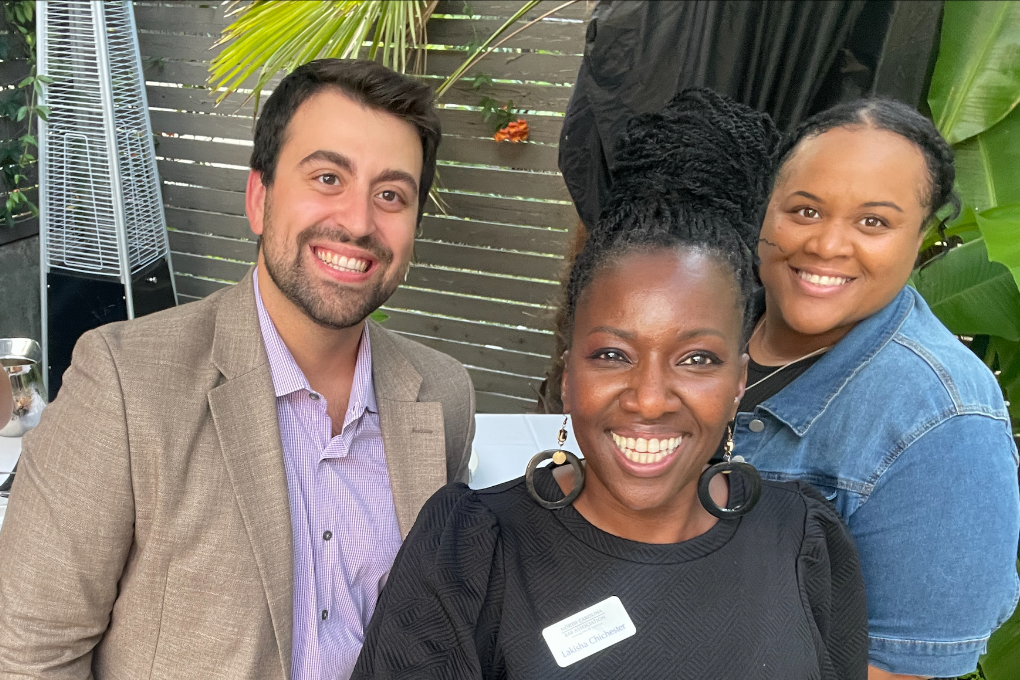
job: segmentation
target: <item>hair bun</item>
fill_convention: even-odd
[[[660,113],[642,114],[631,119],[615,153],[616,168],[613,173],[613,196],[619,200],[652,187],[672,196],[691,212],[713,211],[725,215],[749,247],[754,249],[765,207],[768,202],[780,144],[782,137],[769,116],[711,90],[703,88],[688,88],[676,95]]]

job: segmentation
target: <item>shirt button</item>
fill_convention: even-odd
[[[329,610],[323,609],[321,613],[321,618],[324,622],[328,617],[328,611]]]
[[[309,398],[314,401],[318,401],[321,398],[319,394],[315,392],[310,392],[309,394]]]
[[[756,418],[751,420],[748,426],[751,432],[758,433],[762,432],[766,428],[762,420]]]
[[[323,533],[323,540],[328,541],[332,538],[333,535],[331,531],[327,530]]]

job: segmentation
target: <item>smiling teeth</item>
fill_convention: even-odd
[[[677,448],[682,441],[682,437],[664,439],[648,438],[626,438],[611,432],[617,446],[629,460],[641,464],[656,463],[668,456]]]
[[[839,286],[850,282],[852,278],[829,276],[821,276],[808,273],[804,271],[798,271],[798,276],[803,280],[816,285],[827,286]]]
[[[363,273],[368,269],[370,263],[366,260],[359,259],[353,257],[349,258],[327,250],[321,249],[315,249],[316,256],[323,262],[332,268],[341,271]]]

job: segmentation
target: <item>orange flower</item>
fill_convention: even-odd
[[[497,141],[523,142],[527,140],[529,135],[529,126],[525,119],[519,119],[510,123],[495,133],[494,138]]]

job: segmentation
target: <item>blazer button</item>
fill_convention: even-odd
[[[751,432],[758,433],[762,432],[766,428],[762,420],[755,418],[750,421],[748,426]]]

